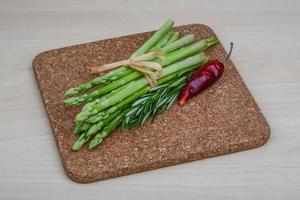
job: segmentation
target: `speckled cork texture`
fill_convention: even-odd
[[[158,116],[154,123],[148,122],[139,128],[129,131],[117,131],[112,134],[97,148],[93,151],[89,151],[86,146],[78,152],[73,152],[69,149],[78,136],[72,133],[74,126],[73,120],[80,107],[67,107],[63,106],[64,93],[68,88],[76,86],[93,78],[88,72],[88,67],[100,65],[128,58],[145,40],[151,36],[152,32],[148,32],[67,47],[44,52],[36,56],[33,62],[33,67],[36,77],[57,145],[58,150],[66,173],[73,181],[86,183],[139,172],[171,165],[245,150],[261,146],[267,141],[270,135],[270,129],[264,117],[242,79],[231,61],[225,64],[226,69],[223,77],[211,87],[193,99],[185,107],[179,107],[176,103],[166,112]],[[197,24],[192,24],[175,28],[183,34],[193,33],[200,39],[216,35],[208,26]],[[213,58],[223,59],[227,53],[219,43],[205,52]]]

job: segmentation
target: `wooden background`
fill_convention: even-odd
[[[70,1],[37,1],[33,0],[23,1],[0,0],[0,151],[0,199],[53,199],[57,197],[63,199],[168,199],[300,199],[300,24],[300,1],[295,0],[281,1],[198,1],[173,1],[169,0],[145,1]],[[173,18],[177,25],[193,23],[205,23],[213,29],[224,44],[235,43],[232,59],[265,115],[272,129],[272,134],[268,143],[261,148],[234,154],[203,160],[85,185],[72,182],[64,173],[56,149],[50,127],[33,74],[31,63],[35,55],[42,51],[65,46],[155,29],[168,18]]]

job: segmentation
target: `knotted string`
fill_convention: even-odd
[[[153,87],[157,85],[156,78],[155,79],[156,75],[158,77],[162,75],[163,69],[161,65],[157,62],[146,61],[158,57],[162,59],[164,58],[164,53],[160,51],[155,51],[157,52],[152,52],[144,54],[140,56],[135,57],[120,61],[115,62],[108,64],[103,64],[105,65],[90,68],[90,72],[93,74],[98,74],[105,71],[120,67],[121,66],[128,66],[140,72],[145,76],[151,87]]]

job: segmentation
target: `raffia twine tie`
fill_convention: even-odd
[[[162,59],[164,58],[164,53],[161,51],[156,51],[158,52],[153,52],[147,53],[137,57],[131,58],[125,60],[114,62],[109,64],[105,64],[100,66],[90,68],[90,72],[93,74],[98,74],[102,72],[116,68],[123,66],[128,66],[140,72],[145,76],[151,87],[153,87],[157,85],[156,78],[154,77],[158,77],[162,75],[163,69],[161,65],[157,62],[152,62],[147,60],[158,57]]]

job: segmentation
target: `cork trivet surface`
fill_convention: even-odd
[[[95,150],[89,151],[86,146],[78,152],[71,151],[70,147],[79,136],[72,133],[74,126],[74,117],[80,110],[82,106],[68,107],[63,106],[64,93],[68,88],[76,86],[93,78],[88,72],[87,68],[128,58],[153,32],[137,34],[109,39],[43,52],[36,56],[33,62],[33,67],[39,87],[49,119],[60,156],[66,173],[73,181],[85,183],[134,173],[195,160],[241,151],[261,146],[267,141],[270,135],[270,129],[264,117],[242,79],[231,61],[227,62],[224,75],[211,87],[190,101],[183,107],[179,107],[176,103],[166,112],[158,116],[154,123],[147,122],[144,126],[129,131],[115,131]],[[198,39],[215,36],[214,32],[207,26],[198,24],[183,25],[175,28],[183,35],[194,33]],[[226,52],[220,43],[205,52],[213,58],[224,59]]]

